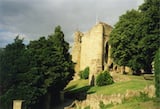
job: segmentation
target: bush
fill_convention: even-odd
[[[90,106],[87,106],[83,109],[90,109]]]
[[[80,71],[80,78],[83,79],[88,79],[89,75],[89,67],[87,67],[82,71]]]
[[[155,56],[154,62],[155,60],[154,65],[154,69],[155,67],[154,71],[155,69],[155,82],[156,92],[156,96],[158,99],[159,101],[160,99],[160,48],[159,48]]]
[[[112,76],[108,73],[110,72],[104,71],[102,72],[97,76],[96,81],[96,85],[99,86],[103,86],[108,85],[114,83]]]
[[[108,107],[102,102],[104,101],[100,101],[99,105],[100,109],[106,109]]]
[[[110,104],[105,105],[102,100],[101,102],[100,100],[99,105],[100,109],[106,109],[114,106],[112,103]]]

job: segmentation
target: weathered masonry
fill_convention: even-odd
[[[119,73],[127,72],[131,72],[131,69],[127,67],[123,66],[118,66],[114,64],[111,58],[110,51],[111,47],[108,43],[111,31],[112,31],[112,27],[106,23],[100,22],[99,23],[92,27],[88,32],[84,33],[83,33],[79,31],[75,32],[74,39],[74,44],[72,50],[72,61],[76,63],[75,68],[75,75],[74,79],[78,79],[78,73],[83,70],[87,67],[91,68],[90,69],[89,79],[89,83],[90,85],[94,85],[92,81],[94,81],[98,73],[103,70],[111,70],[114,72],[121,72]]]
[[[75,70],[77,75],[79,72],[79,71],[83,70],[87,67],[91,68],[90,69],[90,73],[89,78],[90,81],[101,71],[105,69],[109,69],[109,68],[112,64],[112,62],[110,56],[110,47],[108,44],[109,36],[112,30],[112,27],[109,25],[105,23],[100,22],[97,24],[88,31],[89,32],[83,33],[79,31],[75,32],[73,49],[72,50],[72,60],[76,63]]]

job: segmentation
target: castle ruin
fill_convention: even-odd
[[[89,79],[89,83],[90,85],[94,85],[92,81],[94,81],[94,79],[97,75],[100,72],[104,70],[111,70],[109,69],[113,68],[113,64],[112,60],[110,56],[110,46],[108,43],[109,37],[112,30],[112,27],[106,23],[100,22],[99,23],[92,27],[88,32],[84,33],[83,33],[79,31],[75,32],[74,39],[74,44],[72,50],[72,61],[76,63],[75,66],[75,79],[78,79],[78,73],[83,70],[87,67],[91,68],[90,69]],[[117,67],[116,68],[117,70]]]

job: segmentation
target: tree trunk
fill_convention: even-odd
[[[150,74],[152,73],[152,65],[151,64],[149,65],[144,69],[145,73]]]
[[[45,97],[44,103],[45,101],[44,105],[45,109],[51,109],[51,104],[50,106],[51,102],[51,94],[52,93],[48,92]]]

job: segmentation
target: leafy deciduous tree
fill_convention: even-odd
[[[143,36],[141,40],[139,41],[139,45],[141,50],[141,54],[143,54],[143,63],[145,64],[144,69],[146,73],[151,72],[152,67],[151,64],[153,61],[155,53],[158,49],[160,46],[160,0],[145,0],[145,3],[140,6],[139,9],[141,11],[142,17],[141,21],[138,28],[139,28],[139,32],[141,36]]]
[[[125,14],[121,16],[119,21],[115,26],[111,34],[110,41],[111,47],[112,45],[111,51],[112,55],[111,55],[114,60],[114,62],[118,64],[119,65],[132,67],[131,68],[138,73],[140,73],[139,70],[143,68],[146,73],[151,73],[152,65],[150,64],[154,61],[153,60],[155,53],[155,51],[159,48],[160,44],[160,28],[159,30],[160,24],[160,13],[159,9],[160,1],[158,0],[146,0],[144,4],[141,5],[138,11],[134,10],[129,11]]]
[[[122,66],[128,66],[135,70],[139,70],[141,67],[141,55],[139,55],[138,47],[137,45],[140,38],[141,40],[141,36],[137,35],[137,31],[138,31],[137,27],[140,21],[141,20],[139,20],[141,16],[139,12],[135,10],[130,10],[132,11],[127,11],[127,13],[121,16],[118,23],[115,26],[115,27],[112,32],[110,38],[109,42],[111,45],[111,55],[115,63]]]

